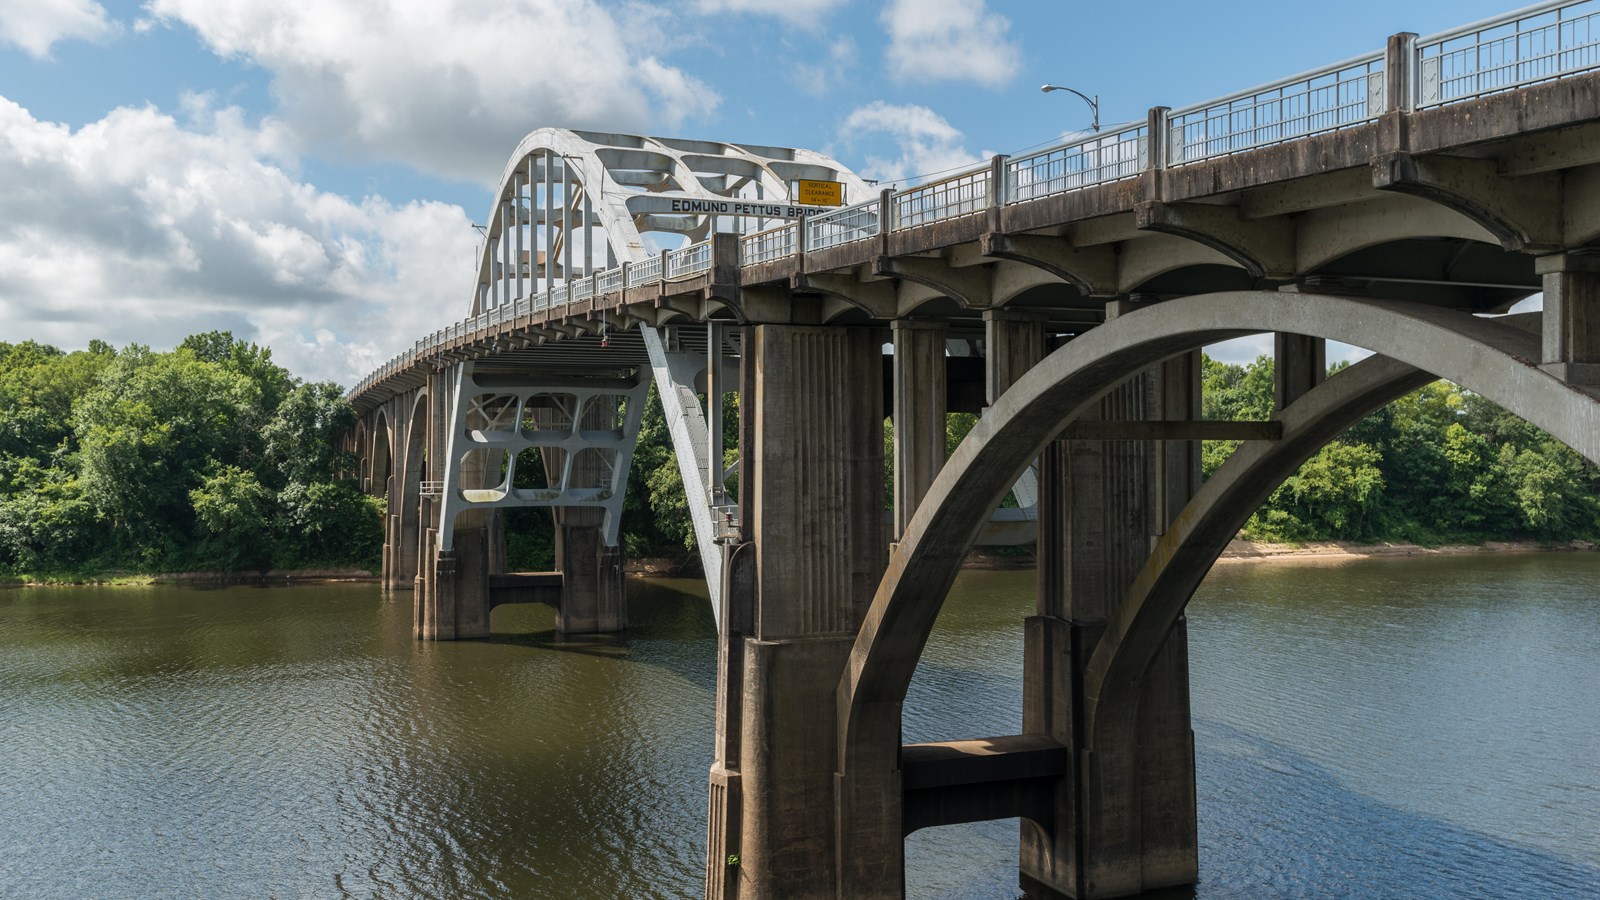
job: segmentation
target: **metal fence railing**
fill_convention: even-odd
[[[763,264],[794,255],[798,252],[798,225],[794,223],[740,237],[740,260],[743,265]]]
[[[894,194],[892,198],[893,210],[893,230],[915,227],[972,214],[987,208],[991,167],[986,164],[980,168]]]
[[[710,270],[712,266],[712,248],[710,240],[693,244],[668,254],[666,279],[675,280],[699,274]]]
[[[1600,1],[1547,3],[1422,39],[1417,46],[1417,104],[1423,107],[1441,105],[1600,68]]]
[[[807,250],[819,250],[867,239],[880,233],[882,205],[881,200],[875,199],[870,201],[842,208],[805,219]]]
[[[1005,202],[1010,204],[1131,177],[1149,166],[1147,126],[1139,125],[1108,133],[1078,140],[1023,157],[1007,160]]]
[[[631,265],[627,273],[627,287],[636,287],[652,281],[661,280],[661,259],[659,255]]]
[[[1292,78],[1169,113],[1168,165],[1179,165],[1255,149],[1371,121],[1384,112],[1384,54],[1379,52]]]

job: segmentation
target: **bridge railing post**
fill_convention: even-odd
[[[883,256],[889,255],[889,235],[898,228],[895,201],[895,190],[891,188],[885,188],[880,191],[879,200],[879,217],[880,229],[878,237],[879,243],[879,254]]]
[[[1158,106],[1149,109],[1147,115],[1146,138],[1146,167],[1150,172],[1166,169],[1180,155],[1182,144],[1181,130],[1172,130],[1170,126],[1170,107]]]
[[[1420,68],[1417,64],[1416,46],[1418,35],[1410,32],[1403,32],[1390,36],[1386,46],[1384,69],[1384,113],[1409,113],[1415,110],[1420,91]]]

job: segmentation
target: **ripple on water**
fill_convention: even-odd
[[[33,897],[231,895],[463,897],[685,897],[701,892],[715,646],[711,620],[694,585],[630,582],[634,627],[625,638],[560,643],[547,609],[497,609],[494,641],[426,646],[410,639],[410,596],[387,600],[367,585],[277,589],[0,591],[0,792],[7,809],[0,825],[0,895]],[[1592,590],[1600,559],[1555,557],[1378,563],[1342,568],[1232,567],[1211,579],[1189,613],[1202,849],[1201,898],[1276,896],[1600,896],[1600,625]],[[1021,619],[1032,611],[1033,573],[964,573],[934,633],[906,704],[906,739],[933,740],[1012,733],[1020,729]],[[1015,898],[1017,821],[925,830],[908,839],[908,891],[913,897]]]

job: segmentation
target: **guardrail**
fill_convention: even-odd
[[[806,231],[806,250],[820,250],[874,237],[880,233],[882,221],[882,203],[881,198],[838,209],[802,220]]]
[[[706,241],[688,246],[680,250],[668,253],[666,263],[667,267],[666,280],[675,280],[693,276],[709,270],[712,265],[712,249],[710,241]]]
[[[1384,72],[1385,53],[1378,52],[1237,94],[1171,112],[1167,165],[1180,165],[1237,153],[1368,122],[1381,116],[1385,107]]]
[[[742,265],[750,265],[764,263],[794,255],[798,250],[799,225],[793,223],[741,237],[740,242],[740,260]]]
[[[1187,165],[1368,123],[1388,111],[1388,51],[1378,51],[1200,104],[1152,115],[1151,121],[1074,139],[1022,157],[983,164],[940,180],[899,191],[886,191],[878,198],[739,238],[739,265],[760,264],[875,237],[883,232],[919,227],[1058,194],[1087,189],[1133,177],[1146,170]],[[1600,0],[1554,0],[1405,43],[1402,95],[1418,108],[1436,107],[1600,69]],[[658,281],[689,277],[710,270],[713,252],[709,241],[577,279],[562,287],[521,298],[432,333],[370,374],[352,392],[352,397],[399,373],[441,346],[513,317],[546,310]]]
[[[991,166],[985,166],[902,192],[895,193],[891,199],[893,214],[892,231],[924,225],[977,213],[987,208],[990,186]]]
[[[1006,164],[1006,202],[1010,204],[1132,177],[1149,167],[1149,143],[1146,125],[1139,125],[1053,147],[1028,156],[1010,160]]]
[[[1512,13],[1437,34],[1419,41],[1416,48],[1417,87],[1416,102],[1421,108],[1442,105],[1600,68],[1600,3],[1567,1],[1544,3]]]

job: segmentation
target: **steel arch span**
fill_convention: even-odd
[[[1159,540],[1099,636],[1083,669],[1082,712],[1086,749],[1126,746],[1136,730],[1141,684],[1188,600],[1227,541],[1265,496],[1317,450],[1367,413],[1416,387],[1442,377],[1475,391],[1549,432],[1591,461],[1600,461],[1600,391],[1568,384],[1538,367],[1539,337],[1524,315],[1490,319],[1423,306],[1322,295],[1286,295],[1275,292],[1228,292],[1173,300],[1116,318],[1059,349],[1033,368],[996,402],[944,467],[892,556],[854,644],[837,696],[839,721],[838,806],[841,896],[876,896],[871,884],[900,883],[902,824],[899,733],[902,701],[932,627],[985,510],[997,502],[1015,472],[1113,389],[1151,364],[1214,342],[1253,333],[1280,332],[1342,341],[1380,353],[1313,389],[1281,412],[1282,439],[1246,443],[1195,495]],[[1130,754],[1103,754],[1084,770],[1108,785],[1132,778]],[[1098,829],[1139,827],[1107,812]],[[1117,896],[1115,884],[1103,883],[1094,895]],[[1086,816],[1106,812],[1086,798]]]
[[[873,192],[865,182],[836,160],[811,150],[541,127],[525,136],[508,159],[487,222],[468,314],[474,317],[523,303],[531,310],[561,294],[570,301],[574,283],[603,271],[653,268],[662,280],[672,280],[662,251],[699,241],[731,226],[754,232],[768,222],[760,213],[792,214],[791,185],[799,179],[839,182],[846,202],[860,202]],[[722,563],[716,508],[728,508],[721,489],[720,404],[704,407],[696,396],[710,369],[719,369],[727,337],[715,324],[708,326],[707,353],[685,352],[651,323],[639,323],[639,330],[675,450],[715,615],[721,615]],[[463,457],[478,449],[467,422],[459,419],[476,388],[458,379],[449,434],[462,445],[452,449],[445,481],[440,546],[450,548],[456,514],[487,504],[473,499],[485,495],[457,483]],[[626,458],[614,457],[613,483],[603,540],[614,548],[617,538],[616,517],[626,479]],[[497,506],[517,505],[508,471]],[[585,506],[602,501],[567,497],[557,505]],[[637,416],[629,416],[634,429],[618,437],[626,443],[636,439]],[[731,206],[733,215],[710,212]],[[618,318],[617,328],[631,327]]]

